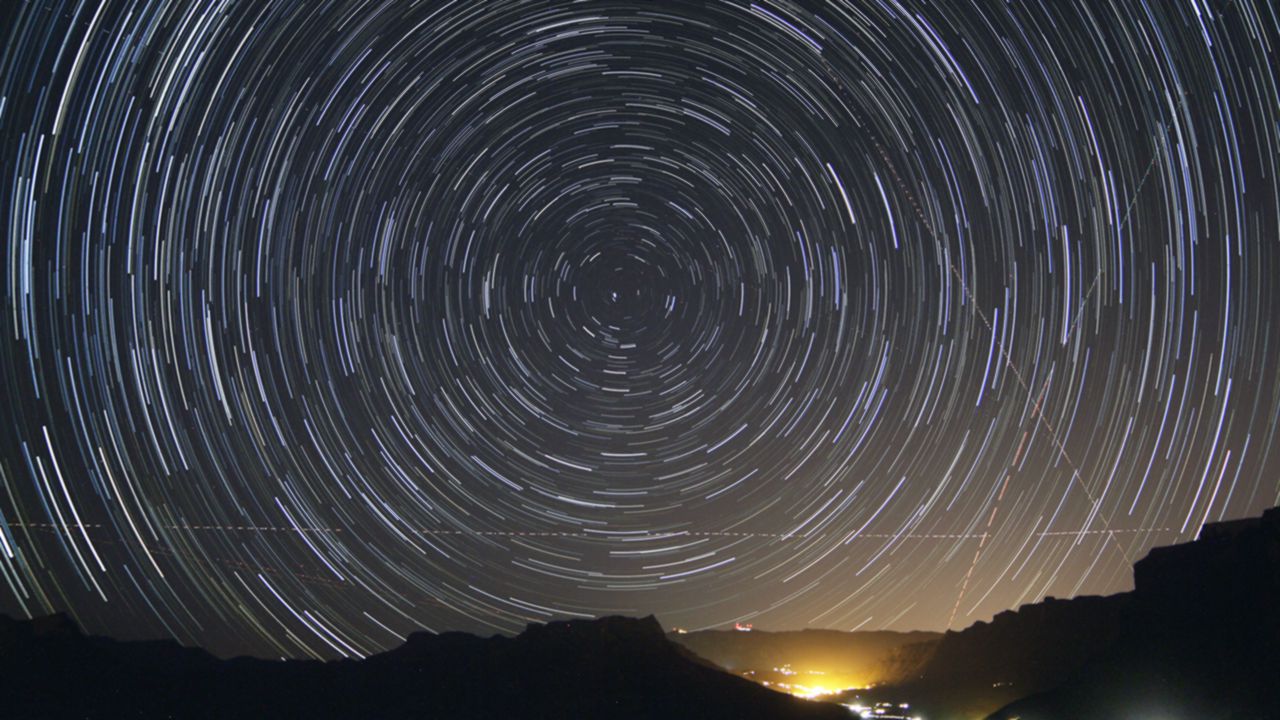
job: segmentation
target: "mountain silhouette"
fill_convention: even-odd
[[[906,646],[891,655],[886,674],[905,679],[861,694],[863,698],[908,702],[930,720],[942,720],[980,718],[1015,700],[1058,686],[1066,677],[1105,650],[1117,638],[1130,596],[1123,594],[1105,597],[1083,596],[1068,600],[1052,599],[997,614],[990,622],[978,622],[963,630],[946,633],[940,640]]]
[[[65,614],[27,620],[0,619],[0,718],[224,718],[228,717],[393,718],[759,718],[833,720],[851,717],[841,706],[799,700],[730,674],[664,635],[656,619],[604,618],[531,625],[517,637],[415,632],[399,648],[361,660],[318,661],[241,658],[227,660],[169,641],[125,642],[85,635]],[[1257,518],[1206,525],[1195,542],[1154,549],[1135,565],[1133,592],[1030,604],[933,640],[929,634],[801,632],[701,633],[673,636],[738,673],[748,664],[787,663],[806,649],[847,671],[871,672],[862,664],[868,653],[883,658],[875,672],[892,681],[844,697],[861,703],[910,701],[912,711],[932,720],[989,716],[991,720],[1202,718],[1213,720],[1280,720],[1280,507]]]
[[[903,698],[930,720],[988,716],[993,720],[1035,720],[1162,718],[1205,718],[1221,720],[1280,719],[1280,507],[1255,518],[1206,525],[1195,542],[1154,549],[1134,566],[1135,591],[1102,597],[1052,598],[1003,613],[958,632],[947,632],[940,640],[903,647],[893,654],[891,670],[905,679],[859,694],[859,700],[896,701]]]
[[[1014,703],[992,716],[993,720],[1090,718],[1191,717],[1215,720],[1280,720],[1280,508],[1274,508],[1255,518],[1206,525],[1195,542],[1154,549],[1134,566],[1135,588],[1113,643],[1070,676],[1060,686]]]
[[[397,649],[362,660],[317,661],[240,658],[223,661],[202,650],[183,647],[172,641],[125,642],[86,636],[64,614],[26,621],[0,618],[0,718],[226,718],[230,717],[393,718],[761,718],[829,720],[849,718],[843,708],[793,698],[726,673],[666,639],[656,619],[603,618],[531,625],[517,637],[479,637],[463,633],[414,633]]]

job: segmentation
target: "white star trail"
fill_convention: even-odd
[[[653,613],[677,626],[956,628],[1043,596],[1121,591],[1147,548],[1194,538],[1202,523],[1254,514],[1280,501],[1280,325],[1280,120],[1277,10],[1260,0],[1197,2],[628,2],[326,0],[301,3],[13,0],[0,13],[0,186],[3,414],[0,437],[0,610],[28,616],[62,609],[91,631],[176,638],[224,654],[355,656],[380,651],[419,627],[505,633],[551,616]]]

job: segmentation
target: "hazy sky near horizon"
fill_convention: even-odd
[[[1280,102],[1277,9],[1262,0],[1141,2],[613,2],[438,1],[213,2],[13,0],[0,11],[0,206],[4,223],[0,363],[0,610],[24,616],[66,609],[91,631],[121,636],[167,635],[226,654],[357,656],[390,647],[416,628],[506,632],[553,617],[656,613],[665,625],[954,629],[1024,602],[1128,588],[1131,564],[1151,547],[1192,539],[1204,522],[1256,514],[1280,500]]]

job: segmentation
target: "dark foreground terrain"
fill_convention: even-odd
[[[666,637],[656,619],[611,618],[532,625],[515,638],[417,632],[397,649],[359,661],[274,661],[245,658],[226,660],[169,641],[125,642],[83,635],[69,619],[61,615],[25,621],[0,616],[0,717],[13,718],[621,718],[755,718],[833,720],[853,717],[843,707],[794,699],[723,671]],[[799,673],[802,647],[826,664],[890,679],[871,689],[848,693],[842,703],[910,702],[910,712],[932,720],[990,718],[994,720],[1143,719],[1280,720],[1280,507],[1258,518],[1206,525],[1195,542],[1154,549],[1134,567],[1135,591],[1109,596],[1043,601],[942,636],[885,634],[778,633],[688,634],[679,638],[727,665],[769,663],[768,648]],[[879,668],[852,666],[876,656]]]
[[[359,661],[274,661],[245,658],[222,661],[201,650],[182,647],[170,641],[124,642],[83,635],[65,615],[25,621],[0,616],[0,717],[13,718],[451,718],[767,718],[805,720],[848,720],[849,714],[841,707],[798,700],[723,672],[666,640],[656,619],[611,618],[532,625],[517,637],[482,638],[462,633],[415,633],[400,648]]]
[[[1046,601],[999,614],[989,623],[977,623],[960,632],[948,632],[941,640],[901,648],[894,656],[895,673],[907,679],[860,694],[864,700],[907,700],[929,720],[990,717],[994,720],[1144,719],[1259,720],[1280,718],[1280,507],[1256,518],[1206,525],[1195,542],[1154,549],[1134,566],[1135,591],[1115,595]]]

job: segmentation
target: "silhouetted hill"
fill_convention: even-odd
[[[483,638],[461,633],[414,633],[400,648],[359,661],[274,661],[245,658],[221,661],[208,653],[169,642],[124,642],[83,635],[65,615],[21,621],[0,617],[0,716],[15,718],[228,718],[232,717],[389,718],[757,718],[832,720],[849,717],[843,709],[789,697],[720,671],[665,638],[656,620],[618,618],[530,625],[520,636]]]
[[[1051,720],[1074,718],[1188,717],[1228,720],[1280,719],[1280,508],[1273,508],[1258,518],[1206,525],[1194,543],[1154,549],[1134,566],[1135,592],[1115,642],[1056,688],[1015,703],[992,716],[997,720],[1011,720],[1018,717]]]
[[[1129,594],[1102,597],[1085,596],[1069,600],[1052,599],[997,614],[990,622],[978,622],[962,631],[947,632],[940,641],[904,647],[892,657],[895,672],[904,675],[914,671],[915,677],[876,690],[871,697],[908,700],[930,720],[983,717],[1015,699],[1058,686],[1066,676],[1107,647],[1117,637]]]
[[[899,680],[900,676],[891,674],[889,660],[895,651],[905,646],[940,639],[940,633],[875,631],[855,632],[809,629],[798,631],[702,631],[669,634],[668,639],[682,645],[717,665],[737,674],[751,673],[752,679],[805,684],[810,687],[817,683],[829,688],[862,686]],[[774,669],[788,666],[795,676],[785,676]]]
[[[1277,507],[1254,519],[1205,526],[1195,542],[1154,549],[1134,566],[1135,591],[1115,595],[1046,601],[1003,613],[958,632],[947,632],[940,641],[901,648],[893,657],[897,670],[915,677],[862,695],[865,699],[909,701],[930,720],[991,716],[994,720],[1091,718],[1184,717],[1233,719],[1280,718],[1280,511]]]

